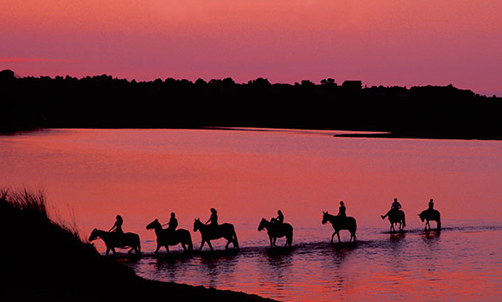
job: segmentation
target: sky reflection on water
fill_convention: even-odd
[[[121,259],[146,278],[242,291],[287,301],[330,301],[334,299],[368,301],[399,299],[405,300],[476,301],[497,300],[502,293],[501,233],[502,209],[502,143],[492,141],[400,140],[353,138],[332,138],[332,132],[176,130],[101,130],[63,129],[10,137],[0,137],[0,184],[12,187],[26,187],[44,190],[49,202],[64,219],[73,220],[71,213],[85,238],[94,227],[109,230],[117,214],[124,217],[124,230],[140,233],[144,255],[138,262]],[[200,244],[200,234],[193,232],[193,219],[208,220],[210,207],[216,207],[221,221],[235,224],[241,250],[236,255],[221,252],[226,242],[221,240],[214,243],[217,253],[180,257],[181,247],[170,248],[177,256],[172,259],[152,256],[156,246],[154,232],[145,230],[146,224],[156,218],[167,224],[170,212],[176,212],[180,228],[189,229],[196,249]],[[345,200],[348,215],[356,217],[358,245],[328,244],[333,230],[330,225],[321,225],[322,210],[336,215],[339,200]],[[279,208],[283,211],[287,222],[294,226],[293,249],[269,251],[267,233],[256,231],[260,219],[274,217]],[[389,236],[389,222],[380,218],[389,208],[393,197],[398,197],[406,214],[408,233]],[[438,237],[433,231],[427,235],[423,232],[423,224],[416,215],[426,208],[429,198],[434,198],[437,209],[441,211],[444,229]],[[349,241],[348,231],[342,231],[342,241]],[[98,249],[103,250],[102,242],[96,242]]]

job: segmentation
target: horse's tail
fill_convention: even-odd
[[[352,235],[355,243],[356,240],[356,237],[357,223],[355,219],[353,218],[352,217],[353,221],[353,233],[351,233],[351,237]]]
[[[438,231],[441,230],[441,221],[440,214],[441,213],[437,212],[438,213],[437,216],[438,214],[437,219],[437,227]]]
[[[234,228],[233,233],[233,239],[234,247],[237,249],[239,249],[239,246],[237,236]]]
[[[187,240],[189,242],[187,242],[189,250],[191,253],[193,250],[193,245],[191,236],[190,232],[186,232],[188,233]]]
[[[136,237],[137,241],[137,244],[138,254],[141,254],[141,241],[139,236]]]
[[[292,246],[293,236],[293,229],[291,226],[291,230],[290,232],[287,236],[287,245]]]

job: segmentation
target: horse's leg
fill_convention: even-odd
[[[269,235],[270,246],[272,249],[273,245],[273,241],[272,236]]]
[[[238,250],[239,248],[239,246],[237,236],[235,232],[234,232],[232,236],[233,237],[233,241],[234,249]]]
[[[159,251],[161,246],[158,244],[154,253],[156,255],[158,255]]]
[[[339,243],[341,243],[341,241],[339,231],[337,231],[337,235]]]
[[[202,242],[200,246],[199,250],[202,250],[202,248],[205,242],[205,240],[202,240]]]
[[[106,255],[107,256],[108,256],[111,249],[108,247],[107,246]]]
[[[208,241],[207,239],[207,243],[209,246],[211,251],[214,251],[212,246],[209,239]]]
[[[337,235],[337,231],[335,231],[332,235],[331,240],[331,244],[333,244],[333,240],[336,233]]]

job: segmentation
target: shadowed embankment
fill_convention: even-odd
[[[254,295],[250,295],[238,292],[216,290],[186,285],[146,280],[136,275],[133,270],[122,265],[109,258],[101,256],[92,245],[81,240],[75,226],[62,222],[56,222],[49,217],[43,193],[33,194],[26,191],[16,192],[0,190],[0,233],[2,240],[0,251],[0,301],[24,301],[46,299],[42,301],[149,301],[160,298],[171,300],[181,299],[188,301],[273,301]]]

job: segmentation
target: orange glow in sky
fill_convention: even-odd
[[[10,68],[20,76],[59,75],[86,76],[106,73],[116,77],[141,80],[172,77],[192,80],[231,77],[239,83],[263,76],[273,82],[291,83],[307,79],[317,82],[326,77],[335,78],[339,83],[346,79],[361,79],[365,85],[452,85],[484,94],[502,94],[502,18],[502,3],[498,0],[359,0],[351,1],[329,0],[306,1],[264,0],[110,0],[106,1],[84,0],[2,0],[0,4],[0,69]]]

